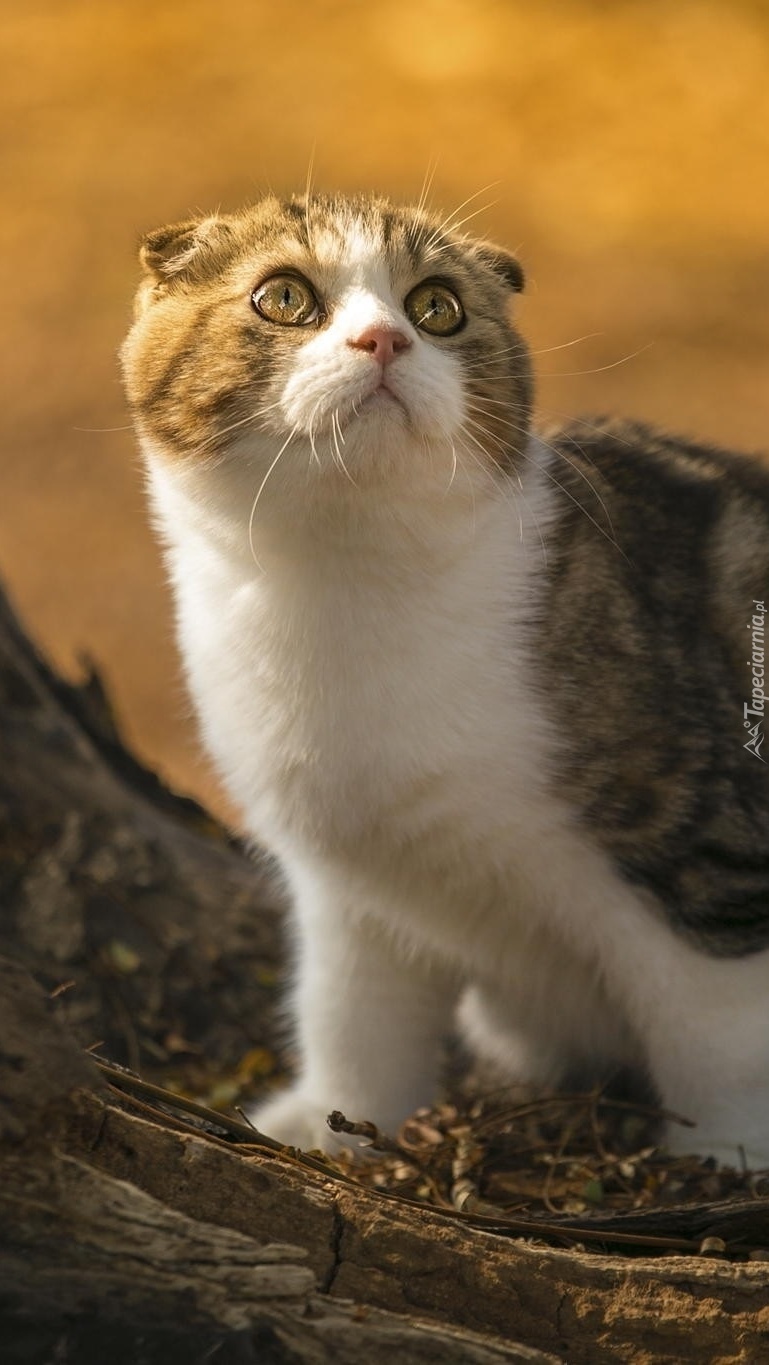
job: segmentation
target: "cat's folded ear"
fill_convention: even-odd
[[[523,269],[519,261],[506,250],[488,242],[476,242],[474,248],[477,256],[504,281],[508,288],[517,293],[523,292],[525,283],[525,278]]]
[[[156,281],[164,282],[183,277],[202,264],[205,257],[210,256],[212,248],[218,245],[229,232],[227,222],[216,214],[159,228],[146,235],[141,245],[139,254],[141,263],[146,273]]]

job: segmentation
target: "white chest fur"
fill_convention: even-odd
[[[507,504],[501,500],[441,543],[408,553],[374,543],[382,530],[375,517],[353,547],[304,543],[258,565],[249,556],[228,553],[184,518],[184,503],[161,472],[154,479],[155,500],[164,522],[178,606],[180,636],[189,679],[210,748],[251,829],[282,852],[287,839],[323,849],[350,847],[373,832],[402,841],[441,823],[476,840],[497,827],[523,795],[542,785],[541,720],[527,684],[526,618],[536,591],[531,547],[517,539]]]

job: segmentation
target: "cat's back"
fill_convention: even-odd
[[[723,952],[739,952],[769,942],[769,778],[763,746],[765,732],[765,630],[769,577],[769,471],[761,461],[663,434],[639,424],[601,422],[569,426],[548,437],[555,515],[548,550],[546,606],[537,641],[550,681],[547,704],[560,732],[560,789],[628,876],[664,899],[673,917]]]
[[[544,442],[550,450],[556,502],[561,502],[556,539],[563,553],[573,537],[589,538],[591,524],[617,545],[630,562],[646,570],[670,570],[671,560],[683,563],[686,553],[699,555],[698,564],[688,563],[688,568],[721,572],[730,560],[745,561],[745,543],[755,555],[753,573],[760,581],[769,561],[769,461],[665,433],[643,423],[600,418],[589,421],[575,421],[545,435]]]
[[[554,508],[548,551],[549,601],[558,601],[591,637],[614,631],[614,651],[630,661],[653,640],[662,664],[666,646],[674,651],[671,666],[686,649],[696,658],[704,648],[712,666],[714,640],[727,651],[718,664],[738,680],[746,666],[746,627],[769,592],[769,461],[664,433],[641,423],[600,419],[570,424],[548,436],[549,470]]]

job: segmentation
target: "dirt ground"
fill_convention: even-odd
[[[313,153],[316,188],[373,189],[413,199],[432,170],[432,203],[449,211],[479,190],[477,230],[518,249],[530,277],[522,324],[538,356],[542,415],[623,412],[744,448],[769,447],[769,252],[769,14],[759,1],[522,4],[519,0],[384,0],[370,7],[351,0],[216,0],[106,0],[26,0],[5,15],[0,230],[4,327],[0,347],[5,398],[0,409],[0,570],[27,622],[58,665],[75,674],[85,653],[103,667],[129,741],[175,784],[223,807],[198,755],[172,645],[169,600],[142,506],[141,474],[119,386],[116,352],[129,320],[140,232],[199,208],[234,207],[267,188],[302,189]]]

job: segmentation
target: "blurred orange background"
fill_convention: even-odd
[[[521,322],[538,356],[540,409],[545,417],[611,411],[653,420],[685,433],[748,448],[769,446],[769,251],[769,9],[761,0],[702,3],[522,3],[518,0],[274,0],[103,0],[27,0],[4,15],[2,267],[4,403],[0,474],[0,571],[30,630],[61,669],[76,677],[83,652],[102,667],[128,741],[172,783],[224,809],[197,749],[173,648],[169,597],[143,510],[141,474],[119,384],[116,353],[129,319],[140,233],[199,209],[234,207],[266,190],[303,190],[314,148],[313,184],[319,189],[371,189],[414,200],[432,169],[432,206],[448,211],[479,191],[473,228],[518,250],[529,275]]]

